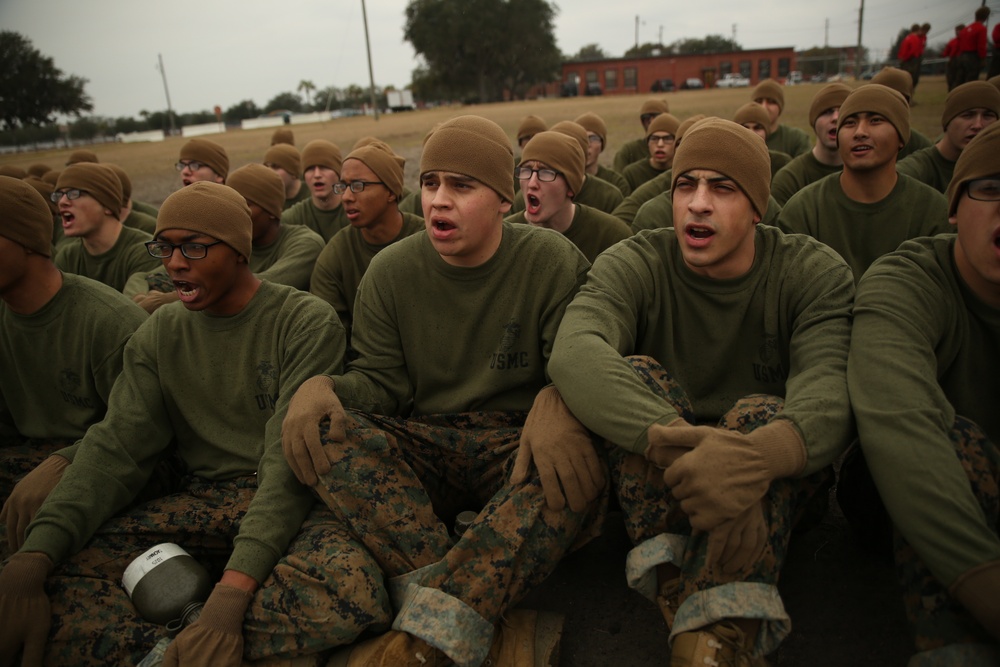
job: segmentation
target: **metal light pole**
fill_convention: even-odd
[[[859,11],[857,49],[855,63],[855,71],[854,73],[855,79],[859,78],[861,74],[862,58],[862,32],[863,24],[864,0],[861,0]]]
[[[158,54],[158,68],[161,74],[163,82],[166,98],[168,110],[168,117],[170,128],[170,134],[173,135],[176,131],[169,93],[165,71],[163,64],[162,54]]]
[[[375,122],[379,120],[379,112],[375,95],[375,88],[371,55],[365,0],[361,0],[367,55],[368,65],[370,80],[370,98],[374,113]]]

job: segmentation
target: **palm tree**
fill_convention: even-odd
[[[316,89],[315,85],[312,81],[308,80],[301,80],[297,87],[297,91],[304,91],[306,95],[307,99],[307,105],[310,109],[312,108],[311,95],[312,91]]]

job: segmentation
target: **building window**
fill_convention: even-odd
[[[741,60],[739,66],[739,72],[742,77],[749,78],[751,77],[752,64],[750,60]]]
[[[758,74],[760,79],[765,79],[771,77],[771,59],[760,59],[758,67]]]
[[[778,61],[778,77],[787,77],[790,71],[790,58],[780,58]]]
[[[614,90],[617,86],[617,70],[613,69],[607,69],[605,72],[605,89],[610,90]]]
[[[593,83],[597,83],[598,78],[597,77],[597,70],[587,70],[585,75],[586,77],[586,81],[588,84]]]
[[[732,65],[731,61],[721,61],[719,68],[720,73],[720,77],[728,74],[732,73]]]
[[[637,88],[637,68],[633,67],[624,68],[623,83],[624,88],[629,89],[633,89]]]

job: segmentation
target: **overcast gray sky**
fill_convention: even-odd
[[[295,91],[301,79],[311,80],[318,88],[369,83],[360,0],[80,0],[0,0],[0,29],[20,32],[66,73],[85,77],[96,115],[137,117],[140,110],[166,109],[166,100],[156,58],[162,53],[173,109],[182,113],[229,106],[250,98],[260,107],[280,92]],[[575,54],[584,44],[597,43],[610,55],[618,56],[635,43],[637,15],[640,42],[664,41],[714,34],[733,36],[745,48],[788,46],[803,49],[828,43],[833,46],[856,44],[859,0],[718,0],[708,3],[655,0],[561,0],[555,24],[558,45],[564,54]],[[945,42],[958,22],[968,23],[982,0],[865,0],[863,43],[878,56],[886,53],[900,28],[915,22],[931,22],[930,45]],[[406,0],[366,0],[376,86],[407,85],[416,55],[402,36]],[[987,0],[997,18],[1000,0]]]

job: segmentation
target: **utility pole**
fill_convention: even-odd
[[[374,113],[375,122],[379,120],[379,112],[376,100],[372,61],[366,11],[365,0],[361,0],[367,55],[370,83],[370,98]]]
[[[659,27],[659,44],[662,48],[663,42],[663,27],[662,23]]]
[[[170,135],[174,134],[176,130],[169,93],[165,71],[163,64],[162,54],[158,54],[158,68],[161,74],[163,82],[167,104],[168,110],[168,117],[170,129]]]
[[[736,43],[737,31],[737,24],[733,22],[732,27],[732,40],[734,47]]]
[[[861,76],[862,57],[862,36],[863,24],[864,0],[861,0],[860,4],[858,26],[858,33],[855,63],[855,70],[854,74],[856,80]]]
[[[636,14],[635,21],[635,48],[638,52],[639,44],[639,32],[640,16]]]
[[[829,20],[827,17],[825,20],[824,53],[823,54],[823,71],[824,79],[826,79],[828,73],[827,68],[828,47]]]

